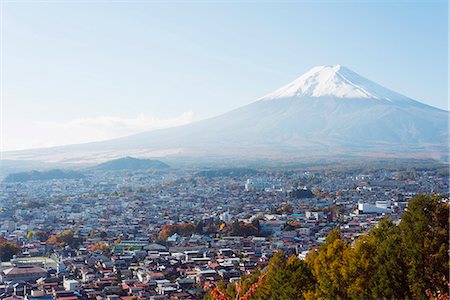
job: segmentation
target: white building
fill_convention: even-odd
[[[390,209],[392,204],[390,200],[385,200],[387,201],[376,201],[376,207],[384,209]]]
[[[306,211],[305,213],[305,217],[308,219],[313,218],[317,220],[318,220],[322,218],[324,218],[324,213],[320,211]]]
[[[222,221],[226,222],[230,222],[232,219],[232,215],[227,211],[219,215],[219,219]]]
[[[372,213],[382,214],[385,213],[390,213],[392,212],[390,209],[389,210],[385,204],[376,205],[365,203],[358,203],[358,212],[359,214]]]
[[[66,291],[78,291],[79,289],[79,284],[77,280],[69,279],[64,279],[63,282],[63,286]]]

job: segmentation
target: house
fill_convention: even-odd
[[[25,300],[52,300],[56,299],[52,296],[53,295],[47,294],[43,291],[39,290],[32,290],[30,295],[26,295],[24,299]]]
[[[27,282],[33,282],[42,277],[47,277],[47,271],[42,268],[34,266],[18,266],[3,270],[0,274],[0,282],[18,282],[22,281]]]

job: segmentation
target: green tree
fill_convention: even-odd
[[[265,273],[262,284],[255,296],[259,299],[304,299],[304,294],[314,287],[314,279],[311,271],[305,261],[299,259],[295,256],[291,256],[288,260],[286,257],[281,251],[277,251],[270,261]]]
[[[430,288],[434,290],[446,291],[448,289],[442,279],[442,276],[447,276],[449,264],[448,255],[449,246],[448,242],[449,228],[449,208],[448,203],[442,202],[440,196],[432,196],[420,195],[410,200],[407,210],[403,215],[400,226],[404,248],[404,253],[407,259],[407,277],[413,297],[418,299],[422,299],[426,298],[425,291]]]
[[[287,272],[285,288],[288,291],[286,292],[290,300],[291,299],[304,299],[304,295],[314,287],[315,281],[311,270],[304,260],[300,260],[297,256],[291,256],[288,260],[286,264],[286,270]]]
[[[243,276],[236,286],[236,283],[227,283],[223,281],[217,282],[215,286],[216,293],[207,293],[206,299],[213,299],[219,290],[228,299],[257,299],[261,300],[274,299],[305,299],[304,294],[314,287],[314,279],[311,271],[305,261],[299,259],[295,256],[291,256],[288,260],[281,251],[277,251],[272,258],[264,272],[257,271],[253,274]]]
[[[347,285],[347,294],[350,299],[368,299],[370,296],[370,291],[369,287],[370,283],[370,278],[376,268],[373,262],[373,256],[376,250],[376,244],[372,243],[367,236],[362,236],[356,240],[353,247],[347,247],[344,252],[343,256],[345,263],[342,268],[342,276]]]
[[[371,271],[371,277],[369,286],[371,297],[375,299],[402,299],[411,298],[408,284],[406,276],[407,272],[407,267],[403,247],[400,229],[386,218],[379,223],[377,227],[373,228],[370,232],[368,241],[376,247],[373,253],[373,264],[374,268]]]
[[[347,290],[348,285],[345,279],[349,276],[343,276],[347,263],[344,259],[344,254],[350,246],[347,242],[341,239],[339,231],[335,229],[331,231],[323,244],[319,248],[317,253],[313,252],[307,257],[307,261],[317,282],[316,289],[313,295],[309,295],[315,298],[338,299],[348,299]]]
[[[269,264],[265,273],[264,284],[260,290],[258,294],[262,299],[287,299],[286,291],[282,288],[286,280],[286,265],[287,261],[285,255],[281,251],[277,251],[271,259]]]

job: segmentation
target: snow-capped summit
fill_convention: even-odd
[[[410,99],[402,95],[389,90],[341,65],[335,65],[333,66],[318,66],[313,68],[295,80],[288,84],[261,98],[261,100],[268,100],[284,98],[310,98],[329,97],[338,98],[361,99],[370,99],[383,100],[391,102],[410,102]]]

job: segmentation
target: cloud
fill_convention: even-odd
[[[4,142],[4,151],[31,148],[47,147],[70,144],[76,144],[111,139],[129,135],[141,132],[179,126],[191,123],[193,120],[193,111],[188,111],[174,117],[168,118],[160,118],[148,115],[141,114],[133,118],[125,118],[110,116],[101,116],[89,118],[81,118],[63,122],[43,121],[26,124],[30,126],[20,126],[24,129],[22,134],[11,135]]]

